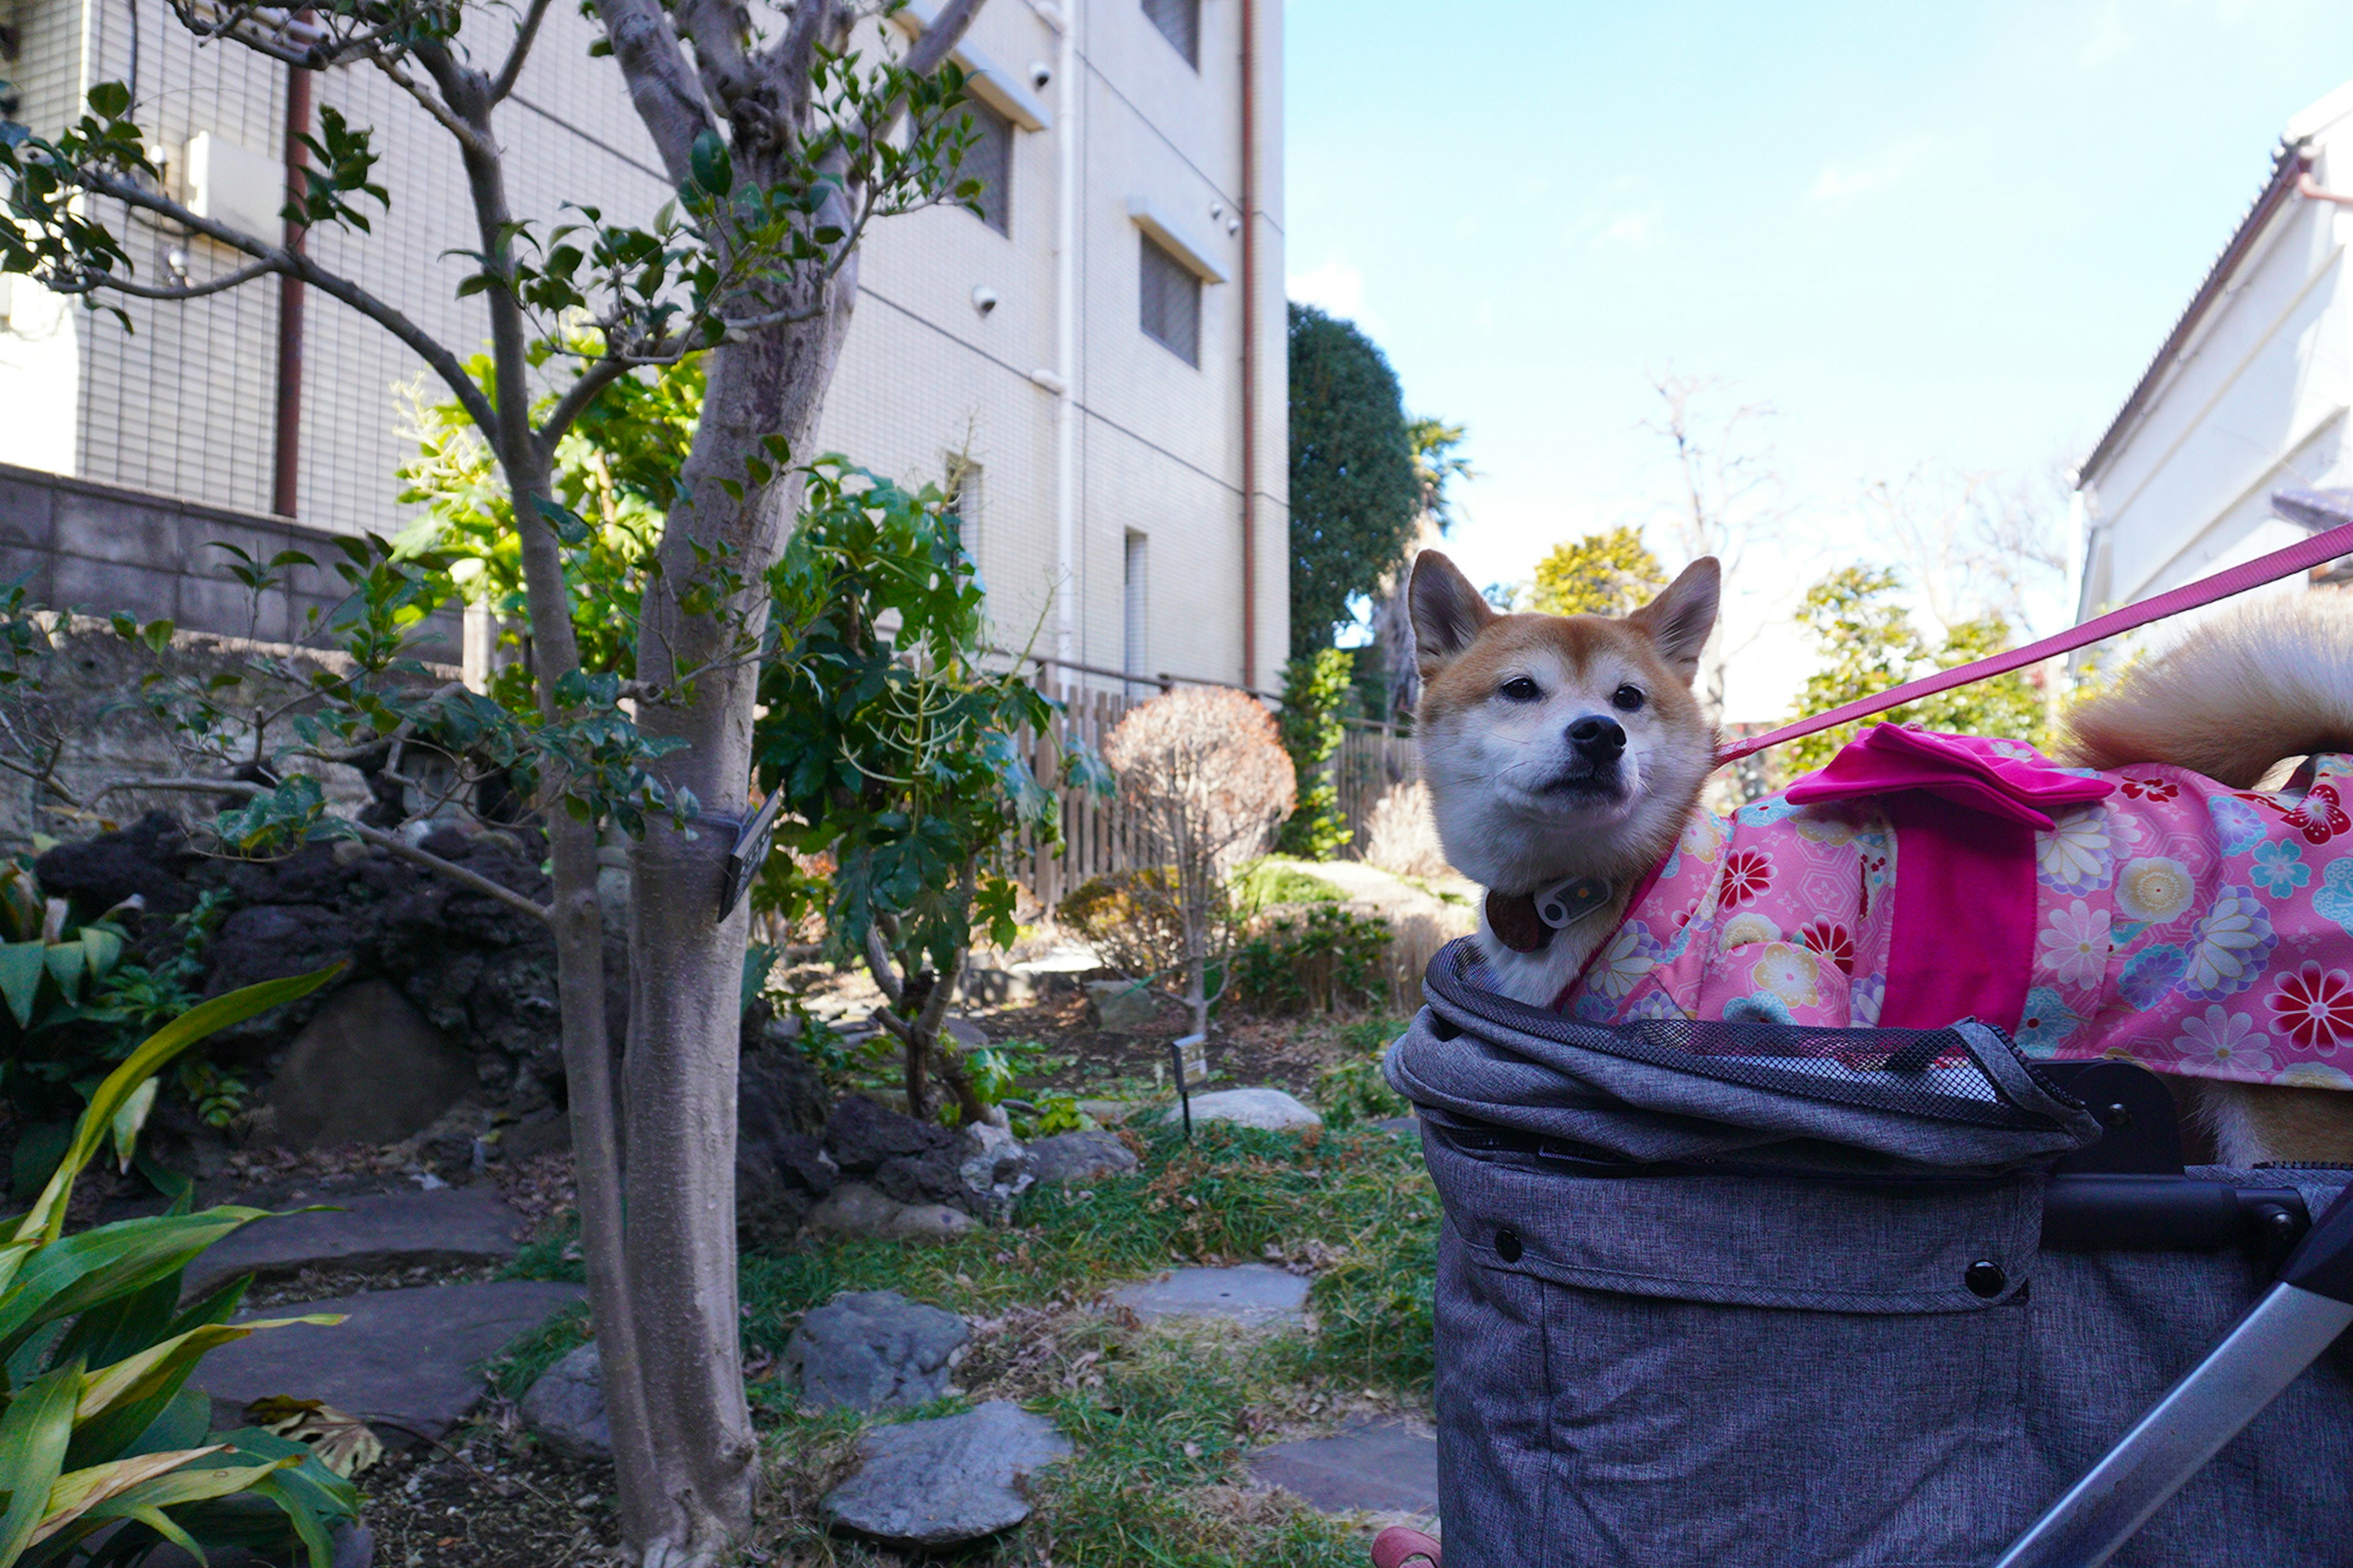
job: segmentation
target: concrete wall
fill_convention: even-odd
[[[325,645],[320,625],[346,595],[332,563],[344,558],[332,535],[282,519],[0,464],[0,578],[25,580],[32,598],[48,607],[100,616],[126,613],[142,622],[169,618],[177,630],[276,643]],[[216,542],[232,543],[262,561],[291,548],[311,556],[317,567],[292,567],[285,588],[256,597],[224,571],[236,558],[208,547]],[[462,662],[462,624],[457,610],[446,609],[426,623],[414,645],[417,657],[442,665]]]

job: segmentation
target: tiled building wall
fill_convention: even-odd
[[[950,454],[965,453],[982,470],[971,526],[1002,642],[1053,650],[1055,593],[1075,595],[1073,658],[1113,668],[1124,661],[1126,534],[1149,536],[1148,668],[1230,681],[1241,669],[1240,243],[1219,216],[1239,208],[1239,0],[1203,0],[1200,69],[1187,65],[1132,0],[1074,0],[1082,28],[1076,552],[1068,584],[1058,579],[1054,395],[1030,375],[1056,364],[1057,126],[1016,133],[1008,233],[950,207],[882,220],[865,248],[855,321],[820,430],[819,445],[912,481],[941,477]],[[135,331],[83,318],[78,449],[69,457],[0,451],[11,459],[245,510],[267,510],[273,448],[277,284],[268,282],[202,301],[131,306]],[[480,352],[486,328],[478,306],[453,294],[469,264],[444,252],[478,246],[455,146],[372,67],[322,72],[313,96],[375,131],[391,205],[369,235],[314,235],[321,261],[387,299],[461,354]],[[553,226],[565,200],[598,202],[614,216],[641,218],[668,195],[654,153],[609,62],[586,57],[591,28],[572,7],[555,6],[516,96],[500,115],[518,216]],[[400,387],[418,382],[421,362],[374,323],[314,292],[307,303],[300,518],[332,531],[400,528],[395,470],[410,448]],[[126,73],[131,8],[140,16],[142,98],[172,163],[193,132],[208,129],[265,156],[280,156],[284,68],[228,45],[198,48],[160,0],[17,0],[59,37],[44,59],[71,58],[73,24],[88,33],[86,68],[44,67],[78,86],[39,100],[51,124],[81,84]],[[1260,396],[1256,686],[1272,686],[1284,647],[1283,384],[1280,194],[1280,4],[1259,0],[1261,107]],[[1229,279],[1203,289],[1200,365],[1187,365],[1138,330],[1136,196],[1146,197],[1192,236]],[[969,42],[1018,76],[1057,57],[1057,36],[1029,5],[996,0],[983,10]],[[486,8],[468,37],[488,58],[502,52],[509,21]],[[132,230],[142,273],[158,275],[167,237]],[[197,241],[191,270],[226,264]],[[985,317],[972,303],[976,286],[999,300]],[[1065,100],[1059,82],[1038,95],[1050,107]],[[17,343],[0,338],[0,377]]]

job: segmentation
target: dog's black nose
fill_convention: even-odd
[[[1572,747],[1577,754],[1590,763],[1598,764],[1613,761],[1624,751],[1626,733],[1617,721],[1605,716],[1596,714],[1582,717],[1568,727],[1567,733]]]

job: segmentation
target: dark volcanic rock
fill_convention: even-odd
[[[919,1156],[953,1146],[955,1137],[949,1131],[889,1110],[865,1096],[849,1096],[837,1104],[826,1127],[826,1148],[843,1170],[861,1173],[873,1171],[890,1160]]]
[[[275,1113],[270,1131],[278,1142],[299,1148],[384,1143],[408,1138],[425,1130],[478,1084],[474,1057],[448,1040],[383,979],[371,979],[336,992],[299,1033],[270,1088],[267,1102]]]
[[[149,917],[166,917],[186,910],[195,900],[185,879],[199,860],[179,822],[164,813],[151,813],[131,826],[49,850],[36,861],[36,873],[46,893],[70,899],[78,919],[91,919],[132,896],[140,898]]]

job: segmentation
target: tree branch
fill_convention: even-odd
[[[494,429],[497,417],[492,405],[456,357],[399,310],[348,279],[322,268],[304,253],[275,247],[211,219],[201,217],[177,202],[114,175],[97,171],[76,170],[71,176],[86,189],[157,215],[249,256],[271,263],[271,269],[297,278],[372,319],[416,352],[443,380],[480,428]]]
[[[633,103],[656,146],[673,184],[684,184],[691,176],[691,153],[696,137],[704,130],[716,130],[712,110],[686,60],[678,37],[656,0],[594,0],[617,64],[621,67]]]
[[[906,69],[916,76],[928,76],[936,70],[960,41],[978,10],[983,0],[947,0],[910,51],[903,63]]]
[[[383,75],[406,93],[459,142],[463,151],[481,153],[490,152],[472,126],[467,123],[446,100],[446,91],[438,95],[407,73],[396,58],[376,53],[369,58]],[[433,69],[431,61],[427,61],[428,71]],[[438,72],[434,72],[438,86]],[[420,50],[418,58],[426,58]]]
[[[176,300],[200,298],[222,292],[259,278],[284,270],[274,262],[266,258],[201,282],[170,287],[150,286],[110,274],[92,275],[89,286],[142,299],[159,300]]]
[[[506,59],[491,81],[488,94],[492,104],[502,101],[514,89],[535,40],[536,34],[549,6],[550,0],[531,0],[530,7],[519,26],[514,43]]]
[[[343,826],[363,841],[433,871],[437,875],[541,921],[552,922],[554,911],[518,892],[476,872],[426,851],[392,834],[363,825],[344,822]],[[93,802],[113,793],[142,790],[233,795],[249,799],[271,793],[259,785],[233,780],[224,781],[185,778],[121,781],[108,784],[90,798]]]
[[[601,393],[634,368],[632,363],[625,358],[608,355],[589,364],[558,399],[542,422],[533,437],[552,462],[556,445]]]

